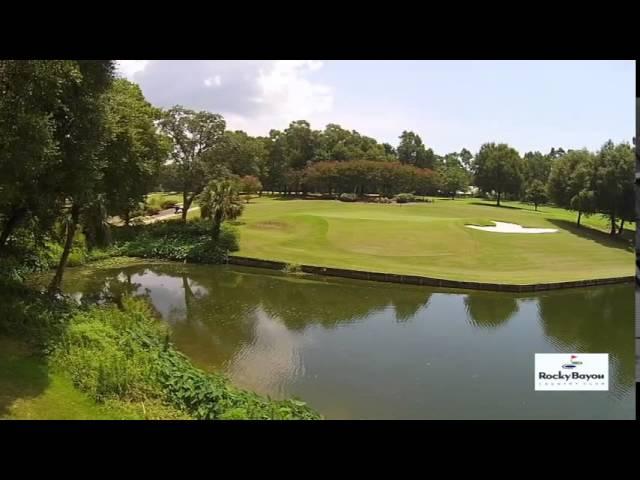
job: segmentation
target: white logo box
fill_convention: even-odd
[[[553,354],[535,353],[535,360],[534,386],[536,391],[609,391],[609,355],[605,353],[571,353]]]

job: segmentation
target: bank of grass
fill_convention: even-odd
[[[110,420],[177,419],[189,417],[155,402],[139,403],[130,403],[114,400],[98,403],[89,396],[76,388],[67,374],[51,368],[45,357],[23,341],[7,337],[0,337],[0,419],[45,420]]]
[[[166,326],[156,319],[149,305],[140,299],[124,298],[119,306],[107,305],[83,308],[65,299],[52,299],[26,287],[11,283],[0,290],[0,373],[0,418],[184,419],[316,419],[320,416],[299,400],[274,401],[233,387],[223,375],[202,372],[172,346]]]
[[[240,256],[302,264],[401,274],[416,275],[455,280],[519,284],[557,282],[633,275],[633,248],[631,242],[634,225],[628,224],[622,239],[608,237],[607,220],[597,215],[582,219],[582,228],[575,227],[576,213],[543,205],[536,212],[532,205],[515,202],[503,202],[502,207],[496,207],[494,203],[477,199],[435,199],[434,203],[396,204],[345,203],[338,201],[264,198],[254,199],[237,223],[240,239]],[[466,224],[491,225],[491,220],[515,223],[528,227],[555,228],[557,233],[540,235],[492,233],[466,228]]]

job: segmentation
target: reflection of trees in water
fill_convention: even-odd
[[[618,367],[614,384],[621,386],[623,391],[633,387],[635,380],[635,359],[633,337],[634,306],[633,289],[628,285],[617,285],[570,290],[542,295],[539,300],[539,311],[544,335],[555,345],[570,352],[599,353],[607,353],[617,361]]]
[[[204,318],[207,323],[224,324],[237,323],[260,308],[270,315],[279,319],[290,329],[301,330],[310,325],[317,324],[327,327],[331,327],[358,320],[392,305],[406,318],[413,314],[428,301],[429,295],[419,290],[402,291],[385,285],[358,285],[354,283],[302,279],[276,275],[243,273],[226,269],[222,269],[215,271],[194,269],[188,272],[189,281],[204,285],[212,284],[209,295],[199,296],[189,296],[191,307],[199,310],[193,316]]]
[[[174,317],[172,322],[172,338],[188,356],[203,366],[221,364],[232,358],[238,349],[245,344],[253,341],[253,321],[252,312],[255,307],[250,298],[242,302],[233,286],[225,281],[205,290],[193,289],[202,284],[191,276],[182,271],[181,275],[185,302],[180,306],[175,306],[171,313]]]
[[[390,301],[394,308],[396,320],[399,323],[411,321],[422,307],[427,307],[430,300],[431,294],[423,294],[419,296],[413,295],[408,295],[406,296],[398,292]]]
[[[115,271],[97,272],[91,275],[84,274],[69,278],[66,282],[65,288],[69,291],[78,292],[82,292],[81,303],[88,305],[109,302],[119,302],[123,295],[134,295],[141,286],[141,284],[132,282],[132,271]]]
[[[181,349],[201,365],[222,365],[237,357],[247,358],[249,349],[260,348],[270,351],[290,341],[286,336],[314,324],[329,328],[346,323],[356,321],[397,302],[405,308],[405,312],[418,310],[429,298],[424,292],[412,291],[410,293],[386,290],[381,286],[369,287],[347,283],[313,281],[276,275],[243,273],[227,269],[192,268],[181,273],[185,295],[184,308],[184,322],[173,322],[172,336]],[[194,284],[207,286],[208,294],[200,295],[193,293],[191,288]],[[279,320],[287,329],[275,329],[273,323],[265,324],[265,317]],[[264,344],[272,344],[270,349]]]
[[[264,313],[278,320],[291,332],[300,331],[313,324],[332,329],[339,325],[360,320],[375,312],[393,307],[398,321],[407,321],[413,318],[420,308],[428,302],[430,294],[417,287],[380,284],[363,284],[353,281],[315,280],[265,273],[257,274],[217,267],[157,265],[140,270],[124,270],[129,274],[143,274],[146,269],[156,276],[166,275],[180,280],[183,297],[179,304],[173,297],[167,320],[172,324],[172,337],[182,350],[201,364],[221,364],[232,358],[235,353],[247,345],[253,345],[257,342],[259,318],[264,318]],[[94,278],[93,290],[98,291],[103,288],[106,277]],[[110,292],[115,295],[119,286],[110,281]],[[123,287],[135,291],[138,286],[131,285]]]
[[[405,309],[399,312],[404,320],[408,319],[409,311],[416,312],[428,299],[429,295],[416,290],[402,292],[396,287],[391,288],[375,285],[359,285],[349,282],[317,281],[248,275],[247,280],[250,290],[259,292],[261,304],[267,313],[278,318],[291,329],[302,330],[312,324],[318,324],[329,329],[342,324],[355,322],[392,305],[399,305]]]
[[[469,316],[470,322],[473,326],[485,329],[494,329],[506,323],[518,310],[518,304],[515,296],[496,293],[476,292],[467,295],[464,299],[466,309]]]

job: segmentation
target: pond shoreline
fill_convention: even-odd
[[[503,292],[529,292],[617,284],[634,282],[634,275],[620,277],[600,278],[571,281],[533,284],[507,284],[451,280],[420,276],[375,272],[308,265],[296,265],[302,272],[311,274],[382,282],[473,290],[481,290]],[[274,270],[284,270],[289,264],[284,262],[229,255],[227,264],[264,268]]]

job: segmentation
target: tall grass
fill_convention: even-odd
[[[319,419],[319,415],[300,401],[294,400],[275,401],[233,387],[223,375],[207,373],[194,367],[186,357],[175,350],[169,340],[168,332],[163,324],[156,320],[149,306],[141,299],[124,298],[121,307],[94,307],[77,313],[72,317],[64,334],[51,355],[52,364],[70,374],[74,384],[97,401],[116,399],[131,402],[160,401],[196,419]]]

